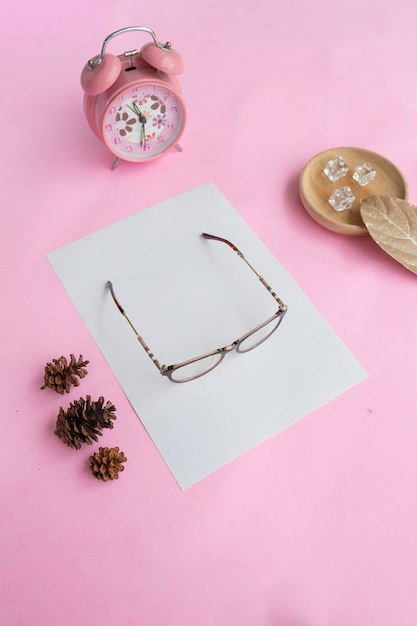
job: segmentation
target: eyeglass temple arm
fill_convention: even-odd
[[[113,299],[117,307],[122,315],[123,315],[134,332],[139,342],[155,365],[160,371],[164,369],[164,366],[161,365],[152,352],[144,340],[137,331],[121,305],[120,304],[114,292],[113,286],[111,281],[107,281],[106,285],[109,289]]]
[[[286,306],[266,281],[255,269],[249,262],[242,253],[233,243],[226,239],[213,235],[206,233],[202,233],[202,237],[206,239],[218,241],[222,242],[226,244],[242,258],[249,267],[256,275],[265,288],[269,291],[281,308],[286,309]]]

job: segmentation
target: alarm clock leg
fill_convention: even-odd
[[[113,163],[111,169],[111,171],[115,170],[118,165],[120,161],[120,158],[118,157],[117,156]]]

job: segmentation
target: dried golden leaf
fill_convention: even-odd
[[[417,207],[406,201],[392,197],[375,195],[362,200],[360,206],[360,212],[363,220],[372,238],[382,249],[412,272],[417,274]]]

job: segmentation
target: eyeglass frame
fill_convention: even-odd
[[[218,365],[222,362],[226,354],[235,350],[241,353],[248,352],[257,347],[272,335],[281,323],[288,309],[288,308],[266,281],[254,268],[248,261],[239,249],[231,242],[227,239],[206,233],[201,233],[201,236],[205,239],[222,242],[228,245],[249,267],[256,275],[262,284],[269,292],[278,304],[278,308],[276,312],[264,322],[240,337],[230,344],[199,356],[182,362],[170,365],[161,364],[152,352],[140,334],[139,334],[116,297],[113,286],[112,281],[108,280],[105,285],[110,291],[113,300],[120,312],[125,318],[135,334],[137,339],[159,371],[161,375],[166,376],[171,382],[178,383],[182,383],[197,379],[213,370]],[[173,378],[175,371],[181,368],[209,357],[217,355],[218,359],[210,368],[194,376],[180,380]],[[240,345],[253,334],[261,329],[270,323],[275,319],[279,320],[276,326],[264,337],[257,343],[245,350],[239,350]]]

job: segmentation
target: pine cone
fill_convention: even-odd
[[[78,388],[79,384],[78,378],[84,378],[88,372],[85,368],[89,361],[84,361],[82,355],[76,360],[75,356],[71,353],[69,364],[66,358],[62,356],[58,359],[53,359],[52,363],[48,362],[45,367],[44,378],[45,383],[40,389],[50,388],[61,394],[65,392],[69,393],[72,384],[73,385]]]
[[[55,433],[65,444],[76,449],[80,449],[83,443],[92,444],[92,440],[98,441],[98,436],[103,428],[113,429],[113,421],[117,417],[115,414],[116,408],[109,400],[104,406],[104,398],[100,397],[97,401],[91,401],[91,397],[87,394],[86,399],[82,398],[71,404],[65,413],[61,406],[57,419]]]
[[[105,481],[118,479],[118,473],[126,468],[121,464],[127,461],[127,459],[123,452],[119,452],[119,447],[110,448],[106,447],[100,447],[98,452],[96,452],[89,458],[90,462],[90,468],[94,476],[99,479]]]

